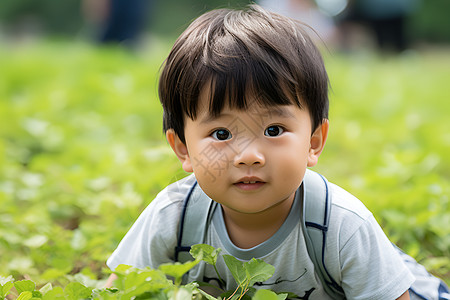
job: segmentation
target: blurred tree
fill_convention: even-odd
[[[14,32],[18,30],[29,31],[38,30],[48,34],[53,34],[70,35],[79,31],[82,25],[82,20],[80,10],[80,0],[66,0],[62,1],[44,0],[37,1],[35,0],[0,0],[0,25],[10,32]]]
[[[420,9],[416,11],[410,20],[411,24],[411,31],[409,34],[411,38],[431,42],[450,42],[450,19],[448,15],[450,11],[450,0],[432,0],[434,1],[425,0],[420,2]]]

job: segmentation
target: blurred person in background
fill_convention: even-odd
[[[401,52],[409,48],[409,44],[406,27],[408,18],[418,6],[418,0],[350,0],[345,11],[339,17],[339,26],[341,33],[342,45],[345,50],[351,49],[351,38],[355,30],[355,25],[359,24],[368,28],[374,35],[378,48],[383,51],[390,50],[397,52]]]
[[[82,10],[85,17],[90,23],[99,28],[98,39],[101,43],[116,43],[123,44],[127,46],[133,46],[136,44],[140,34],[145,27],[147,18],[150,15],[153,4],[153,0],[83,0],[82,6]]]
[[[332,18],[321,10],[319,8],[316,2],[312,0],[260,0],[258,4],[270,11],[295,19],[300,21],[315,29],[311,29],[309,33],[314,40],[322,40],[328,45],[333,44],[336,36],[336,29]]]

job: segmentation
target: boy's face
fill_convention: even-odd
[[[292,201],[296,190],[301,184],[307,166],[314,166],[324,146],[328,130],[327,120],[311,134],[311,119],[308,111],[294,105],[266,107],[262,107],[250,101],[248,109],[241,110],[225,107],[219,116],[213,118],[209,113],[209,97],[201,96],[196,120],[185,118],[185,144],[182,143],[172,130],[168,130],[167,137],[169,142],[180,160],[185,171],[194,173],[200,186],[206,194],[229,210],[252,214],[264,212],[286,201]]]

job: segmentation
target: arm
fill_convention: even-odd
[[[110,275],[104,287],[105,288],[111,288],[113,284],[114,281],[118,278],[116,274],[115,275],[114,273]],[[408,298],[409,300],[409,297]]]
[[[410,298],[408,289],[405,293],[398,298],[396,299],[399,300],[409,300]]]
[[[123,264],[139,268],[149,267],[156,268],[163,263],[173,262],[173,255],[177,240],[178,224],[185,197],[195,180],[195,176],[189,176],[170,185],[160,192],[141,214],[122,240],[117,248],[107,261],[107,265],[111,270],[115,270],[118,265]],[[114,280],[118,278],[115,274],[111,274],[106,283],[106,287],[111,287]]]
[[[409,299],[408,292],[404,293],[410,286],[415,279],[404,264],[402,259],[387,238],[373,217],[369,217],[352,235],[340,252],[340,258],[342,274],[342,285],[348,298],[358,295],[370,296],[377,299],[395,299],[401,295],[399,299]]]

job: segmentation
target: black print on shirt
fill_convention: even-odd
[[[270,283],[256,282],[255,285],[260,286],[275,285],[284,282],[294,282],[298,280],[304,276],[307,272],[307,269],[305,268],[303,273],[299,275],[300,276],[295,279],[291,280],[285,279],[281,279],[281,277],[278,278],[274,281],[276,282]]]
[[[204,282],[209,284],[213,284],[214,286],[213,282],[215,282],[215,283],[220,289],[225,290],[226,287],[224,286],[222,281],[217,278],[212,277],[208,277],[204,276],[203,279]]]
[[[281,277],[277,278],[274,282],[270,283],[257,282],[256,281],[255,286],[266,286],[275,285],[284,282],[294,282],[298,280],[304,276],[307,272],[307,269],[305,268],[303,273],[301,274],[296,278],[292,280],[286,279],[282,279]],[[222,283],[218,278],[210,277],[212,278],[204,276],[203,281],[207,283],[210,283],[215,282],[220,288],[224,290],[225,288]],[[288,298],[291,299],[308,300],[310,296],[313,292],[315,289],[314,287],[308,290],[307,290],[303,296],[299,296],[297,295],[293,298]]]
[[[305,268],[303,273],[301,274],[296,278],[292,280],[286,279],[282,279],[281,277],[277,278],[274,282],[270,283],[266,283],[260,282],[255,283],[256,286],[260,286],[275,285],[284,282],[294,282],[300,279],[307,273],[307,269]],[[300,296],[296,295],[296,297],[292,298],[292,297],[288,299],[293,299],[308,300],[310,296],[315,289],[314,287],[308,290],[307,290],[303,296]]]
[[[290,298],[288,299],[293,299],[308,300],[310,296],[315,289],[316,288],[311,288],[310,290],[306,291],[305,292],[304,296],[298,296],[294,298]]]

